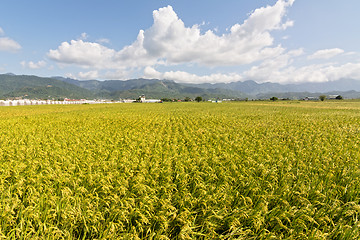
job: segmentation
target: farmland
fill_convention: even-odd
[[[106,104],[96,105],[59,105],[0,107],[0,238],[21,239],[359,239],[360,191],[360,102],[354,101],[297,102],[293,101],[260,102],[221,103]]]

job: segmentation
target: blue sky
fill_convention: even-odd
[[[250,1],[228,0],[224,1],[212,0],[182,1],[160,0],[149,1],[129,0],[122,1],[112,0],[65,0],[59,1],[37,0],[5,0],[1,2],[0,29],[0,73],[28,74],[42,76],[62,76],[80,79],[117,79],[122,80],[142,77],[174,80],[178,82],[190,82],[194,83],[243,81],[251,79],[260,82],[270,82],[288,83],[332,81],[342,79],[360,79],[360,30],[358,32],[360,1],[356,0],[337,1],[333,0],[254,0]]]

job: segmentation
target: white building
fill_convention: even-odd
[[[140,102],[143,103],[157,103],[162,101],[159,99],[147,99],[146,100],[145,95],[141,95],[140,98]]]

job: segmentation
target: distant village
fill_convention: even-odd
[[[14,99],[0,100],[0,106],[11,106],[30,105],[42,105],[61,104],[88,104],[107,103],[112,103],[112,101],[96,100],[76,99],[69,99],[65,98],[65,99],[61,101],[59,100],[48,100],[28,99]]]
[[[52,100],[30,99],[24,99],[18,98],[12,99],[0,100],[0,106],[11,106],[34,105],[51,105],[82,104],[93,104],[126,103],[160,103],[169,101],[174,102],[174,101],[179,102],[186,101],[184,102],[195,101],[199,102],[204,100],[200,97],[195,98],[195,100],[188,98],[183,99],[185,100],[165,99],[146,99],[145,95],[141,95],[138,99],[130,99],[110,100],[96,99],[92,100],[84,99],[72,99],[66,98],[62,100]],[[326,99],[331,100],[340,100],[344,98],[340,95],[330,95],[328,96],[322,95],[319,97],[306,97],[301,100],[308,101],[317,101]],[[246,99],[216,99],[206,100],[209,102],[218,103],[232,101],[248,101],[247,97]],[[276,101],[277,100],[291,100],[287,98],[283,99],[279,99],[276,97],[272,97],[268,100]]]
[[[113,103],[131,103],[135,102],[148,103],[152,103],[163,102],[159,99],[147,99],[146,100],[145,95],[141,95],[138,100],[128,99],[122,99],[117,101],[111,100],[101,100],[93,99],[95,100],[79,99],[72,99],[66,98],[63,100],[50,100],[28,99],[12,99],[0,100],[0,106],[12,106],[33,105],[52,105],[81,104],[101,104],[108,103],[106,104]]]

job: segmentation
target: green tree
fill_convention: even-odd
[[[191,101],[191,98],[187,97],[185,97],[184,101],[187,102]]]
[[[201,96],[197,96],[195,99],[195,101],[200,102],[202,101],[202,97]]]
[[[338,100],[342,100],[344,98],[340,95],[339,95],[335,98]]]
[[[167,98],[161,98],[160,100],[163,102],[171,102],[174,100]]]
[[[319,98],[322,102],[323,101],[326,99],[326,95],[320,95]]]
[[[279,99],[278,98],[274,96],[270,98],[271,101],[275,101]]]

